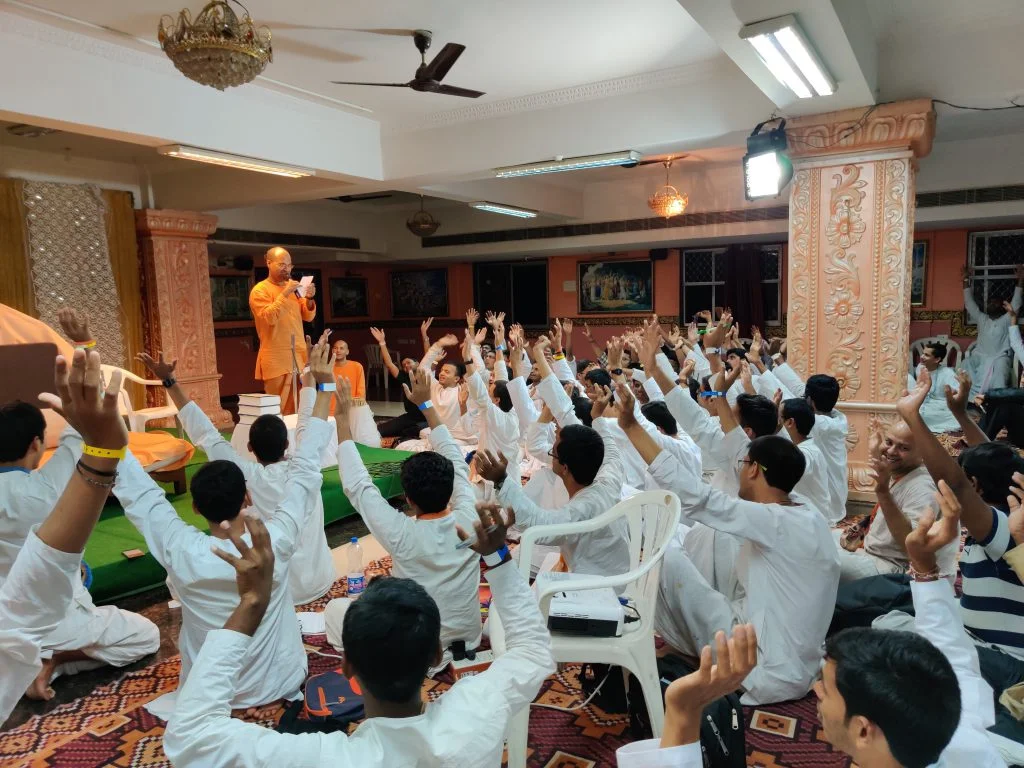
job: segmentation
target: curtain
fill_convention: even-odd
[[[36,309],[28,258],[26,220],[22,196],[24,181],[17,179],[8,179],[0,178],[0,264],[4,265],[4,279],[0,281],[0,303],[36,318]]]
[[[725,306],[731,307],[735,317],[741,324],[744,337],[751,337],[750,326],[758,326],[764,333],[764,312],[761,277],[761,266],[762,252],[758,246],[742,245],[732,245],[723,255],[726,264],[727,276],[725,282]]]
[[[102,196],[105,207],[105,226],[110,261],[119,300],[121,325],[125,352],[125,368],[145,378],[151,378],[144,366],[135,360],[136,355],[144,350],[140,272],[141,264],[136,233],[132,192],[102,189]],[[131,384],[128,391],[133,403],[138,404],[147,402],[143,385]]]

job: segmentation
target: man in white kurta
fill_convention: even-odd
[[[479,558],[470,548],[456,549],[459,541],[455,526],[470,530],[476,517],[476,495],[469,480],[467,464],[445,425],[441,424],[436,409],[428,407],[423,413],[430,426],[429,440],[435,452],[451,462],[454,468],[452,494],[447,508],[439,512],[405,514],[388,503],[374,484],[350,436],[339,429],[338,464],[345,494],[376,539],[392,556],[392,575],[418,582],[436,602],[441,614],[441,644],[450,661],[448,650],[455,642],[464,642],[467,649],[475,649],[481,641],[481,619],[479,597]],[[415,497],[417,489],[406,488],[406,494]]]
[[[432,370],[447,347],[454,349],[449,354],[459,355],[456,336],[450,334],[431,346],[422,359],[419,367],[430,374],[432,381],[431,400],[443,424],[448,427],[451,436],[459,446],[467,451],[475,449],[479,437],[472,432],[472,419],[463,414],[460,402],[460,382],[465,369],[462,363],[445,362],[439,368],[436,374]],[[429,449],[429,442],[421,437],[420,440],[406,441],[395,447],[402,450],[420,451]]]
[[[504,739],[511,718],[532,702],[545,678],[555,670],[548,632],[532,591],[513,565],[507,561],[485,573],[506,631],[506,652],[481,673],[461,679],[439,698],[423,705],[422,715],[407,717],[369,717],[349,736],[342,732],[296,735],[284,734],[230,717],[245,659],[252,655],[255,638],[229,629],[211,631],[195,664],[194,675],[184,684],[177,709],[164,735],[163,748],[175,768],[208,768],[212,766],[236,766],[240,768],[280,768],[285,765],[306,768],[396,768],[400,766],[443,766],[447,768],[477,768],[501,765]],[[474,555],[474,566],[479,571],[478,558]]]
[[[971,400],[991,389],[1012,386],[1011,377],[1012,361],[1010,357],[1009,328],[1011,323],[1010,316],[1003,308],[1000,300],[991,296],[984,312],[978,306],[969,279],[965,277],[964,290],[964,303],[969,320],[978,326],[978,338],[970,356],[965,359],[962,366],[972,379]],[[1019,265],[1016,269],[1017,284],[1010,303],[1015,313],[1020,311],[1022,304],[1022,287],[1024,283],[1024,269]]]
[[[917,374],[922,368],[928,370],[931,378],[932,385],[920,411],[922,418],[934,434],[960,429],[958,422],[948,407],[944,391],[948,385],[954,393],[960,389],[955,371],[945,364],[947,349],[944,344],[936,343],[924,347],[922,351],[917,369],[908,374],[907,390],[913,390],[916,385]]]
[[[289,469],[289,461],[283,457],[280,461],[264,464],[241,457],[224,438],[201,409],[192,400],[179,407],[179,416],[186,432],[194,444],[206,453],[210,460],[224,460],[232,462],[242,470],[253,506],[265,519],[269,519],[283,500]],[[300,605],[311,602],[324,595],[338,578],[324,530],[324,510],[321,492],[321,483],[311,490],[303,503],[308,509],[308,515],[300,536],[297,549],[288,570],[288,581],[294,603]],[[297,425],[295,434],[296,442],[300,440],[312,413],[316,392],[313,387],[303,387],[300,393]]]
[[[830,525],[834,525],[845,518],[847,512],[832,503],[828,482],[828,466],[822,453],[811,435],[815,419],[813,409],[802,399],[794,398],[782,402],[782,417],[785,430],[792,442],[799,447],[804,456],[806,463],[804,475],[793,491],[809,500],[810,504],[821,512]]]
[[[329,438],[330,426],[324,419],[313,417],[288,463],[287,480],[281,502],[266,523],[273,543],[275,558],[274,583],[267,615],[234,668],[241,673],[232,689],[234,696],[230,705],[236,708],[258,706],[284,698],[296,698],[305,679],[307,665],[288,581],[288,570],[310,511],[308,496],[321,487],[320,456]],[[229,540],[210,536],[181,519],[164,494],[129,453],[118,474],[115,493],[124,505],[125,514],[144,536],[150,552],[168,574],[168,579],[182,605],[182,623],[179,641],[181,657],[181,684],[188,682],[193,664],[209,632],[220,629],[239,601],[233,567],[210,551],[212,546],[231,553],[233,546]],[[166,712],[166,703],[154,711]],[[200,686],[207,684],[205,671]]]
[[[56,664],[53,675],[70,674],[105,665],[124,667],[159,649],[159,631],[155,624],[140,615],[111,606],[95,606],[80,577],[73,580],[75,594],[63,618],[43,642],[42,657]],[[8,578],[19,552],[25,545],[31,531],[48,517],[58,500],[82,455],[82,439],[69,425],[63,432],[57,449],[45,464],[38,468],[38,462],[42,455],[42,438],[29,452],[38,451],[38,457],[0,465],[0,586]],[[34,411],[40,424],[44,423],[42,414],[32,406],[21,404],[13,407]],[[89,659],[61,662],[61,655],[78,656],[79,651]]]

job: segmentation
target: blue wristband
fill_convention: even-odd
[[[493,568],[498,566],[508,558],[509,552],[507,545],[502,545],[502,547],[489,555],[482,556],[482,559],[487,568]]]
[[[495,347],[495,351],[500,351],[505,352],[507,348],[503,345],[499,345]]]
[[[717,397],[725,397],[727,393],[719,391],[706,391],[701,393],[701,396],[710,398]]]
[[[318,383],[316,386],[316,390],[319,392],[336,392],[337,390],[336,384],[332,382],[327,383]]]
[[[434,407],[431,400],[427,400],[422,403],[418,407],[420,411],[425,411]]]

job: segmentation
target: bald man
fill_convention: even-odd
[[[292,342],[294,338],[295,356],[301,369],[306,363],[303,323],[313,321],[316,310],[314,284],[308,285],[304,299],[298,295],[299,283],[291,279],[292,261],[288,251],[280,247],[273,247],[264,254],[269,277],[256,285],[250,293],[249,302],[260,344],[254,377],[263,381],[265,393],[279,395],[281,399],[281,414],[286,415],[294,413]]]

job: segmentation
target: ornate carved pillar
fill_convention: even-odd
[[[872,429],[896,418],[894,403],[905,390],[909,363],[910,276],[914,221],[916,159],[929,154],[934,133],[935,117],[930,100],[919,100],[798,118],[787,123],[787,134],[794,171],[790,202],[788,333],[789,358],[802,377],[822,371],[835,376],[841,384],[840,409],[849,417],[850,491],[863,492],[872,488],[867,465],[867,442]]]
[[[215,216],[186,211],[148,209],[136,211],[136,225],[143,262],[147,349],[162,350],[166,358],[178,360],[176,375],[181,386],[219,428],[230,426],[233,418],[220,407],[219,378],[215,348],[210,289],[207,237],[215,231],[217,220]]]

